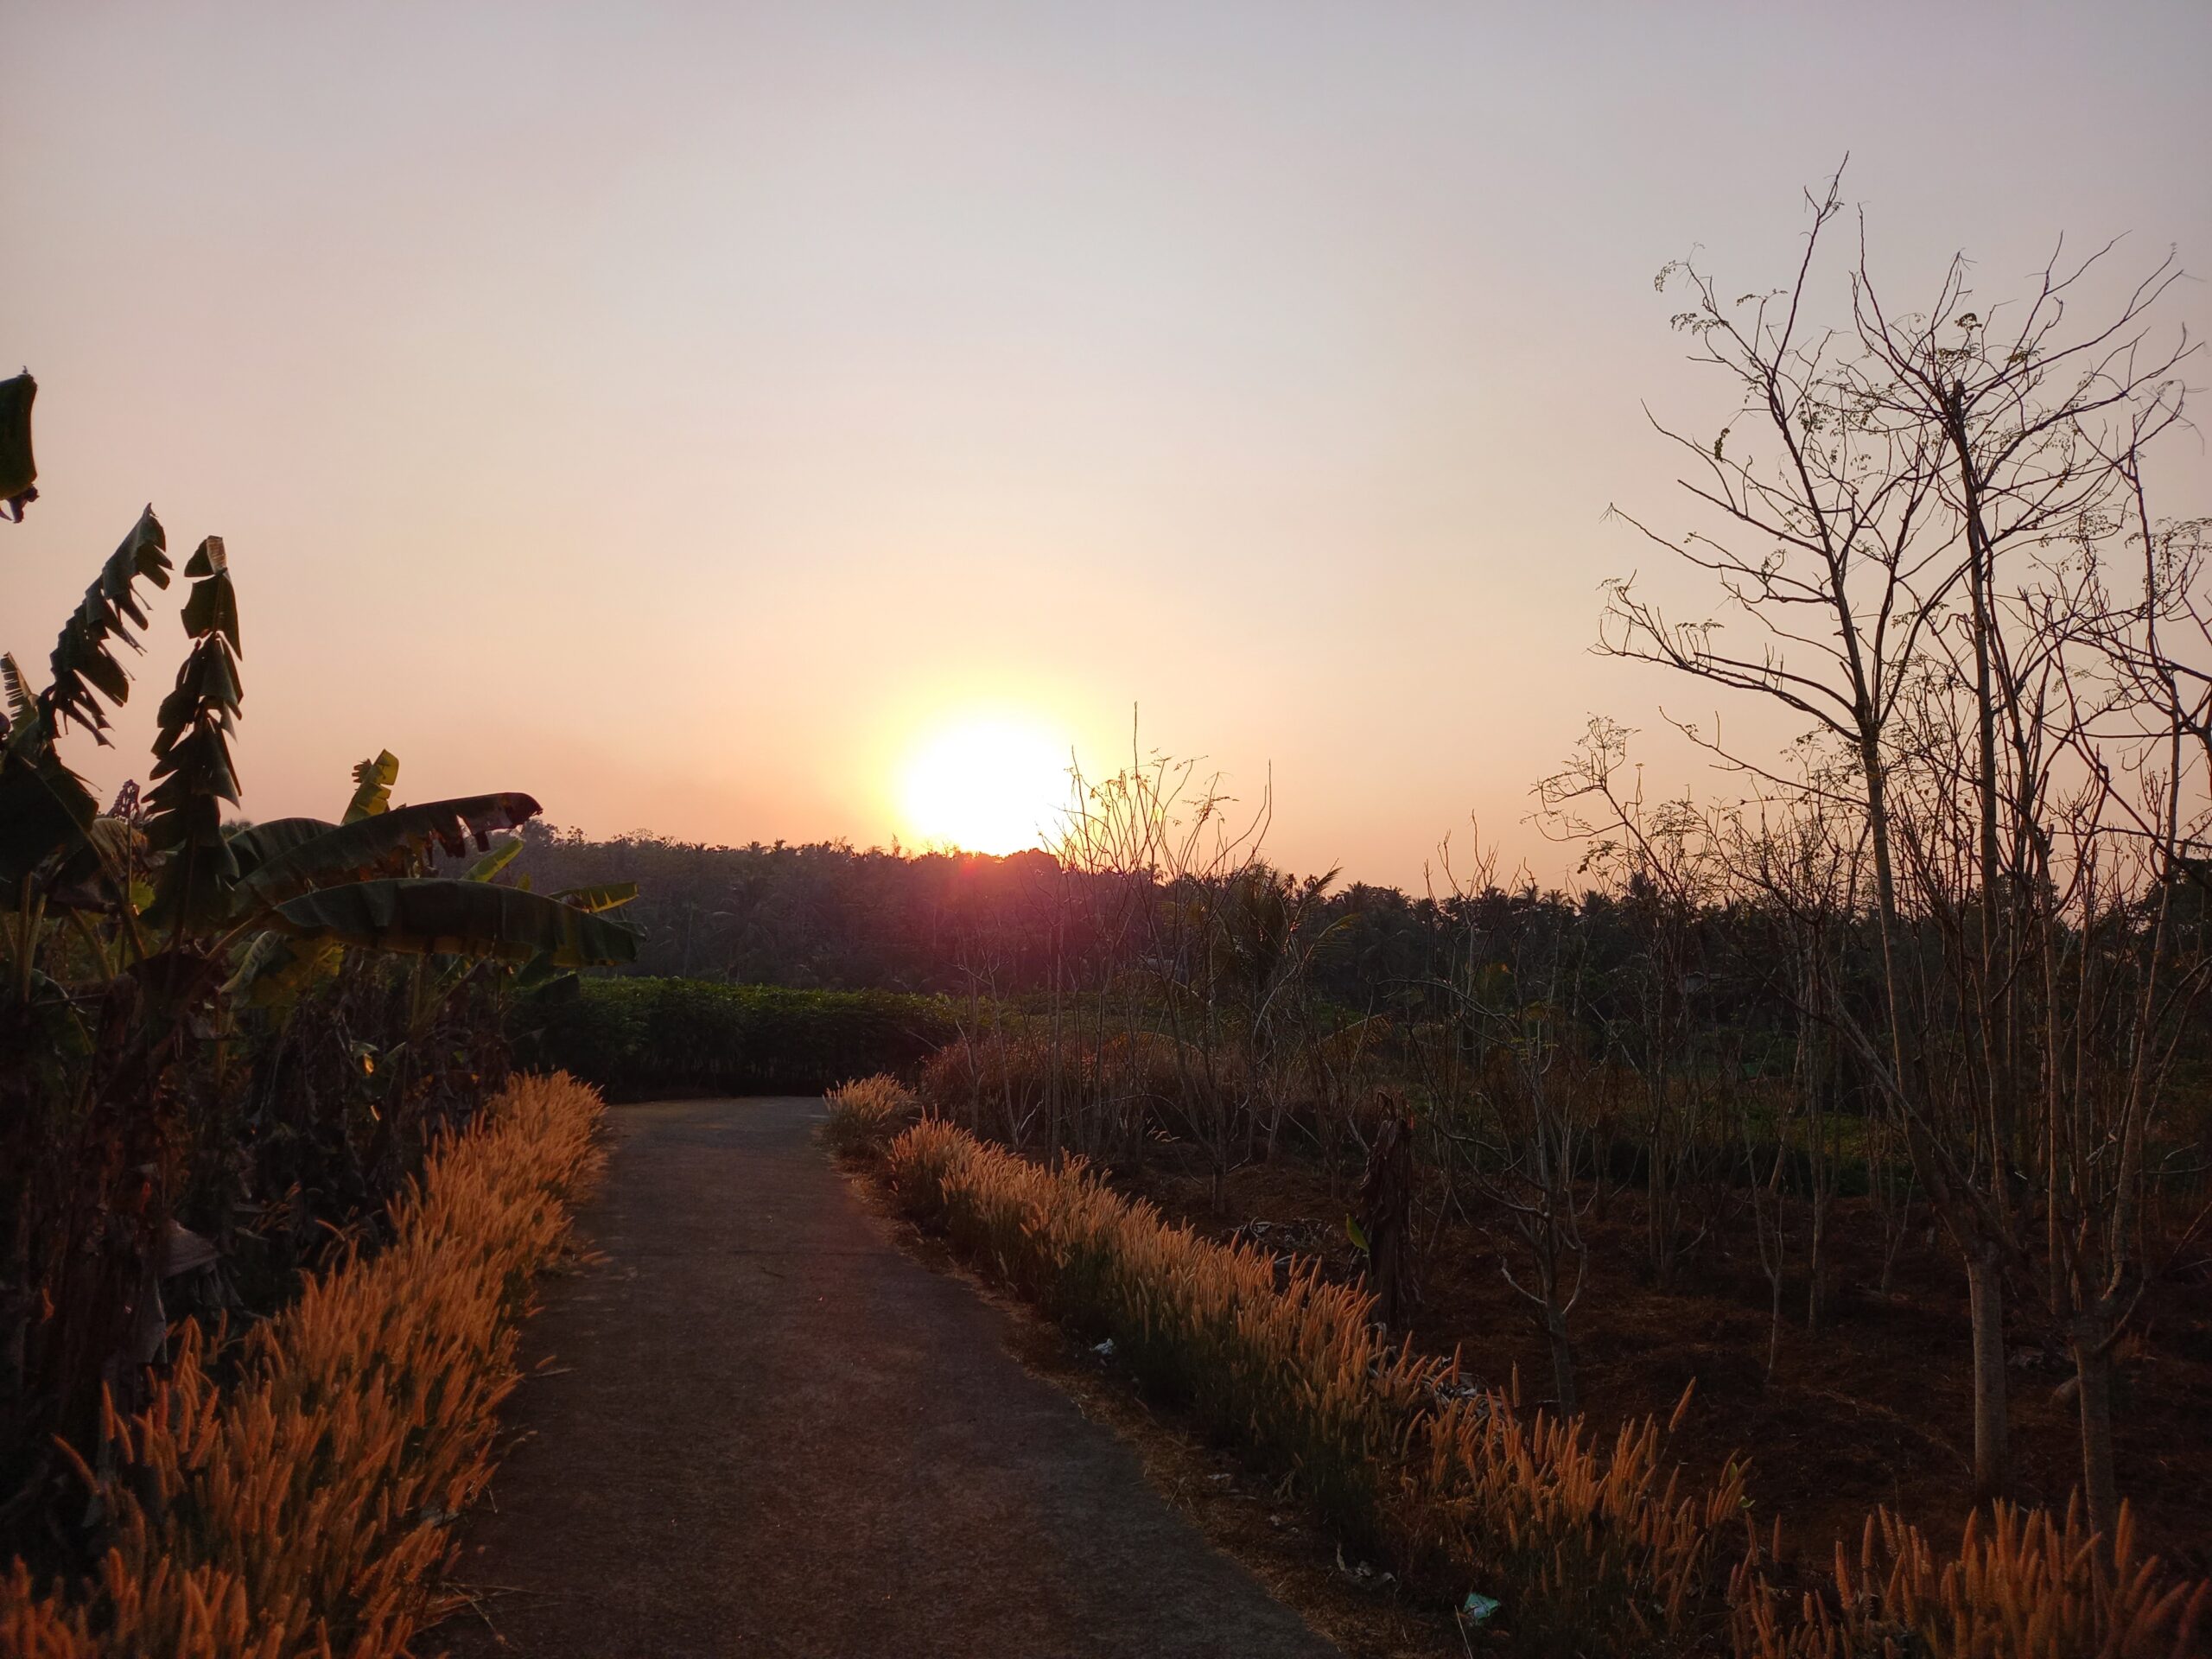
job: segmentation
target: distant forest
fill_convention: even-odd
[[[634,880],[639,896],[620,913],[643,934],[632,972],[812,988],[1019,995],[1051,989],[1055,963],[1084,952],[1078,918],[1096,916],[1095,896],[1069,890],[1086,879],[1042,850],[1006,855],[855,849],[841,842],[709,846],[638,833],[602,840],[533,823],[523,830],[524,847],[510,870],[543,891]],[[1332,999],[1356,1007],[1402,996],[1407,986],[1450,973],[1450,941],[1463,924],[1462,906],[1362,883],[1338,885],[1277,877],[1314,896],[1300,931],[1328,938],[1317,959],[1318,988]],[[1564,895],[1495,895],[1492,904],[1573,912]]]
[[[1234,954],[1294,953],[1306,994],[1349,1014],[1438,1014],[1465,970],[1470,947],[1518,957],[1536,943],[1573,961],[1585,1016],[1606,1017],[1607,992],[1649,977],[1655,925],[1670,933],[1677,992],[1732,1003],[1735,1025],[1761,1000],[1757,982],[1774,960],[1772,918],[1718,906],[1690,918],[1637,876],[1572,893],[1524,885],[1410,894],[1393,887],[1287,874],[1255,861],[1236,871],[1154,882],[1124,871],[1085,872],[1039,850],[1006,855],[855,849],[841,842],[709,846],[636,833],[602,841],[531,823],[512,871],[543,892],[634,880],[639,894],[621,913],[641,934],[636,962],[621,971],[817,989],[894,991],[1020,999],[1096,982],[1090,971],[1109,959],[1131,966],[1125,905],[1133,887],[1145,888],[1144,906],[1175,904],[1179,888],[1242,887],[1249,900],[1216,914]],[[1255,912],[1254,891],[1274,901]]]

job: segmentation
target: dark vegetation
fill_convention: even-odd
[[[296,1295],[302,1272],[384,1243],[397,1199],[442,1136],[467,1124],[510,1068],[503,1003],[508,984],[629,958],[634,935],[602,914],[620,892],[539,895],[502,874],[537,803],[514,791],[402,806],[390,800],[399,763],[387,753],[360,763],[339,817],[242,823],[230,744],[243,702],[239,608],[221,538],[208,537],[185,565],[184,659],[161,707],[146,788],[127,785],[105,811],[61,756],[65,736],[108,742],[109,713],[131,690],[122,656],[151,625],[147,606],[173,577],[164,529],[149,508],[104,564],[56,639],[43,677],[0,656],[0,1559],[22,1557],[40,1573],[84,1566],[114,1541],[115,1504],[88,1504],[87,1471],[108,1480],[135,1463],[117,1425],[143,1408],[186,1343],[203,1344],[219,1380],[226,1361],[211,1332],[246,1331]],[[15,511],[33,498],[28,377],[0,385],[0,493]]]
[[[610,977],[565,982],[515,1001],[511,1019],[520,1062],[539,1068],[565,1070],[620,1100],[697,1094],[820,1093],[856,1076],[912,1072],[956,1031],[952,1010],[943,999],[879,991],[814,992],[677,978]]]
[[[1048,1156],[1056,1144],[1103,1160],[1119,1184],[1209,1234],[1317,1256],[1338,1280],[1363,1280],[1370,1246],[1397,1225],[1413,1246],[1416,1303],[1403,1321],[1425,1349],[1463,1348],[1471,1374],[1497,1385],[1521,1371],[1532,1397],[1557,1403],[1563,1363],[1578,1404],[1601,1426],[1666,1413],[1693,1376],[1701,1390],[1669,1448],[1708,1475],[1746,1452],[1750,1491],[1794,1556],[1816,1560],[1883,1504],[1940,1531],[1959,1525],[1971,1503],[1971,1353],[1964,1279],[1882,1101],[1845,1056],[1808,1096],[1802,1012],[1783,978],[1773,918],[1748,906],[1712,905],[1687,918],[1633,880],[1551,892],[1493,886],[1417,897],[1367,886],[1323,891],[1300,920],[1277,999],[1270,1077],[1251,1082],[1250,1009],[1267,995],[1227,976],[1186,991],[1133,948],[1117,968],[1101,945],[1085,989],[1054,999],[1050,978],[1012,968],[1137,903],[1145,954],[1188,927],[1180,959],[1225,968],[1255,953],[1205,936],[1250,917],[1217,890],[1197,909],[1166,888],[1037,860],[912,858],[825,848],[689,849],[704,912],[721,866],[804,871],[811,902],[852,918],[883,918],[887,958],[933,938],[940,955],[915,981],[949,988],[896,1022],[899,1059],[830,1064],[833,1080],[882,1070],[918,1083],[936,1109],[1000,1141]],[[2200,1154],[2212,1128],[2212,1025],[2178,1032],[2143,1222],[2149,1256],[2135,1327],[2117,1351],[2119,1465],[2155,1545],[2203,1569],[2201,1414],[2212,1407],[2212,1257],[2198,1221],[2208,1197]],[[1502,1177],[1526,1101],[1469,1007],[1477,980],[1500,1007],[1526,1007],[1502,963],[1559,963],[1544,1065],[1574,1114],[1560,1126],[1571,1164],[1550,1273],[1559,1319],[1541,1301],[1543,1214]],[[2017,1498],[2063,1505],[2080,1477],[2080,1432],[2064,1338],[2025,1272],[2007,1327]],[[1385,1122],[1412,1108],[1413,1190],[1403,1224],[1364,1201]],[[1664,1096],[1656,1096],[1638,1042],[1669,970],[1678,1029]],[[591,1074],[636,1096],[704,1082],[647,1064],[629,1080],[610,1055]],[[1176,1038],[1169,995],[1220,1003],[1221,1034]],[[905,1058],[925,1011],[957,1033],[918,1069]],[[869,934],[858,918],[843,936],[849,959],[866,957]],[[586,1044],[604,1057],[606,1014],[585,1016]],[[695,994],[751,1002],[760,988],[702,985]],[[957,912],[936,911],[950,871],[962,878]],[[1286,892],[1306,885],[1255,871],[1247,883]],[[855,890],[825,899],[835,871],[855,872]],[[645,1004],[673,986],[637,981]],[[848,993],[785,994],[835,1005]],[[576,1065],[585,1046],[545,1048]],[[586,995],[627,986],[587,980]]]

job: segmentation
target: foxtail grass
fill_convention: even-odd
[[[518,1380],[514,1344],[536,1274],[564,1247],[570,1200],[597,1170],[598,1094],[563,1075],[515,1079],[469,1132],[441,1141],[391,1211],[391,1243],[308,1280],[297,1302],[246,1337],[227,1385],[218,1383],[197,1327],[184,1326],[170,1374],[144,1410],[125,1419],[109,1409],[99,1466],[79,1465],[103,1516],[109,1546],[87,1582],[41,1591],[19,1561],[0,1582],[0,1652],[57,1659],[157,1655],[183,1659],[380,1659],[399,1655],[431,1609],[432,1587],[453,1550],[452,1523],[488,1482],[496,1414]]]
[[[1116,1194],[1077,1159],[1049,1167],[986,1143],[952,1124],[928,1119],[890,1143],[885,1162],[902,1207],[981,1266],[1085,1337],[1109,1337],[1141,1383],[1188,1408],[1202,1425],[1285,1470],[1347,1538],[1386,1554],[1408,1584],[1458,1602],[1469,1590],[1496,1599],[1511,1651],[1563,1655],[1732,1654],[1744,1659],[2186,1659],[2212,1606],[2212,1584],[2178,1581],[2139,1551],[2126,1514],[2113,1539],[2090,1534],[2079,1514],[2000,1508],[1970,1522],[1958,1551],[1947,1556],[1891,1515],[1870,1518],[1855,1565],[1842,1554],[1811,1589],[1789,1589],[1752,1524],[1744,1464],[1732,1459],[1713,1481],[1690,1481],[1665,1458],[1666,1436],[1691,1403],[1687,1393],[1669,1425],[1647,1419],[1595,1441],[1580,1419],[1521,1411],[1513,1392],[1463,1388],[1458,1360],[1419,1354],[1372,1325],[1372,1298],[1246,1244],[1219,1244],[1164,1221],[1152,1205]]]
[[[2139,1548],[2131,1511],[2124,1503],[2110,1541],[2088,1531],[2078,1498],[2063,1516],[2003,1503],[1969,1516],[1958,1553],[1947,1560],[1915,1529],[1884,1510],[1867,1519],[1855,1563],[1838,1544],[1830,1580],[1792,1598],[1765,1583],[1757,1550],[1738,1568],[1735,1586],[1734,1647],[1745,1659],[1899,1659],[1924,1653],[1950,1659],[2190,1659],[2204,1651],[2198,1640],[2212,1606],[2212,1581],[2176,1580]]]
[[[1250,1245],[1219,1245],[1113,1192],[1077,1160],[1050,1168],[987,1145],[952,1125],[928,1120],[891,1143],[886,1162],[902,1206],[1006,1282],[1084,1334],[1108,1337],[1144,1385],[1185,1406],[1207,1429],[1237,1440],[1286,1473],[1350,1540],[1388,1555],[1415,1581],[1457,1598],[1471,1589],[1502,1601],[1522,1647],[1611,1653],[1686,1651],[1723,1631],[1725,1581],[1712,1566],[1718,1539],[1736,1536],[1743,1472],[1693,1493],[1665,1469],[1658,1424],[1626,1430],[1609,1449],[1591,1446],[1579,1423],[1522,1414],[1505,1395],[1460,1391],[1457,1363],[1389,1342],[1371,1322],[1372,1297],[1320,1277],[1317,1263],[1285,1263]]]
[[[891,1141],[919,1116],[920,1104],[914,1094],[893,1077],[879,1075],[842,1084],[829,1090],[824,1098],[829,1116],[822,1134],[832,1151],[842,1156],[865,1156],[882,1154]]]

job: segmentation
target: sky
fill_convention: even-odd
[[[1691,251],[1746,290],[1789,276],[1804,201],[1840,162],[1885,282],[1921,292],[1964,250],[1986,293],[2012,292],[2051,250],[2118,237],[2130,272],[2164,256],[2212,276],[2212,6],[2084,5],[988,4],[130,6],[39,2],[10,9],[10,86],[0,104],[0,362],[36,373],[41,500],[0,535],[0,646],[37,665],[84,585],[150,499],[180,562],[207,532],[225,537],[241,601],[246,702],[236,749],[250,817],[338,811],[352,762],[386,747],[402,758],[401,798],[525,788],[558,823],[718,842],[912,839],[911,769],[979,721],[1109,771],[1131,742],[1204,760],[1248,804],[1273,779],[1272,855],[1287,867],[1415,885],[1444,836],[1480,835],[1548,877],[1567,857],[1531,824],[1531,791],[1599,713],[1630,725],[1661,787],[1708,787],[1666,721],[1714,709],[1688,686],[1592,652],[1603,580],[1654,564],[1611,504],[1675,528],[1693,524],[1646,414],[1717,427],[1728,391],[1688,366],[1654,274]],[[114,752],[68,751],[102,789],[143,772],[151,715],[179,658],[178,588],[162,603]],[[2212,506],[2212,467],[2195,432],[2170,447],[2161,486],[2176,512]],[[2194,279],[2171,296],[2170,320],[2212,331],[2212,296]]]

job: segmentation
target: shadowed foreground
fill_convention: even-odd
[[[1132,1453],[1004,1351],[999,1317],[959,1281],[932,1274],[890,1247],[812,1141],[816,1100],[674,1103],[614,1109],[608,1179],[582,1224],[606,1260],[551,1291],[529,1332],[525,1363],[552,1353],[549,1374],[524,1383],[507,1416],[532,1436],[502,1465],[488,1506],[468,1522],[458,1579],[481,1596],[483,1619],[464,1611],[421,1643],[461,1656],[1103,1656],[1324,1659],[1335,1652],[1146,1485]]]

